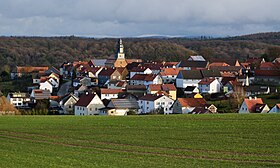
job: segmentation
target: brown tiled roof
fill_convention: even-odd
[[[80,98],[76,104],[76,106],[78,106],[87,107],[92,100],[96,95],[97,94],[93,94],[87,93],[85,94],[83,94]]]
[[[214,80],[215,82],[215,78],[205,78],[201,80],[198,84],[203,85],[208,85],[212,83]]]
[[[127,68],[121,67],[117,67],[116,69],[120,74],[124,73],[122,72]]]
[[[144,96],[139,99],[139,100],[154,101],[162,97],[163,96],[165,95],[162,94],[148,94]]]
[[[280,70],[255,70],[255,76],[265,76],[270,77],[275,76],[276,77],[280,77]]]
[[[102,87],[101,92],[101,94],[117,94],[123,92],[123,90],[121,89],[103,89]]]
[[[147,67],[139,66],[135,67],[134,66],[131,70],[131,72],[143,72],[147,69],[149,69]]]
[[[279,69],[279,67],[278,63],[266,62],[265,62],[260,65],[260,69],[268,69],[275,70]]]
[[[137,80],[148,81],[152,81],[158,76],[154,74],[136,74],[130,79],[133,80]]]
[[[163,68],[161,73],[159,73],[163,76],[176,75],[178,75],[179,71],[183,69],[181,68]]]
[[[135,62],[142,62],[142,59],[126,59],[126,62],[129,64]]]
[[[203,107],[207,104],[205,99],[201,98],[178,98],[178,100],[182,107]]]
[[[142,91],[147,89],[145,85],[127,85],[126,88],[128,90],[141,90]]]
[[[219,66],[217,67],[224,66],[230,66],[230,65],[224,62],[214,62],[210,64],[209,63],[208,68],[213,67]]]
[[[160,90],[165,91],[175,91],[177,90],[174,84],[150,84],[149,87],[151,91],[162,91]]]
[[[110,76],[114,73],[116,69],[112,68],[106,68],[102,69],[102,70],[99,74],[99,76]]]
[[[263,102],[261,98],[255,98],[249,99],[251,98],[245,98],[244,101],[247,106],[249,112],[255,112],[256,106],[258,104],[263,104]]]

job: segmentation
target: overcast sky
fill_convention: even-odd
[[[87,36],[93,37],[110,36],[122,37],[148,35],[169,35],[174,36],[178,35],[191,36],[207,35],[216,36],[229,36],[262,32],[280,31],[280,0],[0,0],[0,36],[62,36],[66,35]]]

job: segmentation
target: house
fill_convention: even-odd
[[[180,62],[165,62],[163,63],[164,67],[165,68],[176,68],[176,65]]]
[[[111,99],[111,100],[107,106],[106,108],[100,109],[101,113],[104,114],[118,116],[123,116],[127,115],[128,112],[131,111],[136,114],[137,114],[138,110],[139,110],[139,106],[137,101],[132,99]]]
[[[34,89],[33,89],[30,95],[30,97],[36,100],[38,100],[49,99],[51,95],[51,92],[48,90]]]
[[[125,89],[127,84],[127,82],[126,81],[112,80],[107,83],[107,88],[110,89]]]
[[[273,93],[277,93],[277,89],[276,87],[264,86],[254,85],[250,85],[252,86],[245,86],[244,89],[245,93],[247,97],[252,96],[267,94]]]
[[[29,103],[31,103],[31,101],[30,97],[28,93],[16,92],[12,92],[14,93],[9,93],[7,97],[8,102],[18,108],[29,108]]]
[[[83,94],[88,90],[88,87],[83,85],[79,85],[75,87],[74,90],[74,95],[78,97]]]
[[[103,108],[105,107],[103,103],[97,94],[93,94],[86,92],[85,94],[81,95],[80,99],[79,99],[75,105],[75,115],[99,115],[99,109]]]
[[[116,69],[121,75],[121,80],[126,80],[128,77],[129,72],[128,71],[125,67],[117,67]]]
[[[270,113],[280,113],[280,104],[276,104],[269,112]]]
[[[180,70],[183,70],[180,68],[163,68],[160,73],[161,76],[163,80],[163,83],[175,83],[177,76]]]
[[[262,99],[260,98],[256,98],[258,97],[253,98],[249,97],[250,98],[245,98],[239,110],[239,113],[265,113],[269,112],[270,109],[269,108],[267,104],[264,104]]]
[[[182,60],[184,61],[180,61],[176,67],[177,68],[181,68],[185,70],[191,70],[204,69],[208,66],[208,62],[204,61],[194,61]]]
[[[118,71],[114,68],[105,68],[99,73],[98,78],[98,80],[99,86],[103,86],[104,84],[110,80],[121,80],[122,78],[122,74],[118,73],[120,72]]]
[[[74,106],[77,102],[79,99],[78,97],[71,93],[67,95],[60,99],[59,104],[60,107],[62,108],[63,114],[74,114]]]
[[[156,112],[159,113],[167,114],[171,114],[172,112],[171,107],[174,102],[174,100],[168,97],[163,94],[148,94],[144,96],[140,98],[139,97],[138,103],[140,108],[139,110],[139,114],[144,114]]]
[[[162,62],[147,62],[141,65],[148,68],[152,71],[152,74],[156,74],[156,75],[160,73],[161,69],[164,67],[164,63]]]
[[[263,83],[279,85],[280,83],[280,70],[255,70],[255,81],[256,83],[260,83],[264,84]]]
[[[208,69],[212,70],[216,70],[220,71],[221,75],[224,76],[238,76],[242,75],[242,70],[244,69],[240,66],[212,66]]]
[[[141,97],[145,95],[147,93],[147,89],[145,85],[127,85],[126,88],[126,90],[128,93],[136,95],[137,97]]]
[[[209,93],[207,94],[219,93],[221,88],[221,85],[219,81],[215,78],[205,78],[201,80],[198,84],[198,86],[200,93]]]
[[[174,84],[151,84],[148,86],[147,93],[150,94],[155,94],[159,92],[160,91],[165,91],[170,97],[171,98],[174,100],[176,100],[177,96],[177,90]]]
[[[185,88],[189,86],[193,86],[198,87],[198,83],[203,79],[203,77],[200,70],[181,70],[178,75],[176,79],[176,87],[179,88]]]
[[[178,98],[174,103],[172,107],[173,107],[173,114],[187,114],[193,111],[195,108],[200,107],[205,108],[207,105],[206,100],[202,98]]]
[[[124,91],[121,89],[108,89],[102,88],[101,91],[101,100],[105,99],[109,100],[113,98],[118,98],[118,94]]]
[[[152,70],[149,68],[141,66],[136,66],[138,67],[133,67],[130,71],[130,78],[131,78],[136,74],[152,74]]]
[[[137,74],[133,76],[130,80],[130,85],[145,85],[147,88],[149,84],[162,84],[163,82],[161,77],[159,76],[161,75],[149,74]]]
[[[50,81],[48,80],[45,81],[40,83],[40,85],[39,89],[44,90],[49,90],[51,94],[53,91],[54,87]]]

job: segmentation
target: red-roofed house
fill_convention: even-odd
[[[159,111],[165,114],[171,114],[172,112],[172,111],[171,107],[174,102],[174,100],[168,97],[163,94],[147,94],[139,99],[138,102],[140,108],[139,111],[140,114],[153,113],[151,112]]]
[[[167,93],[170,97],[171,98],[174,100],[176,100],[177,96],[176,98],[177,90],[174,84],[150,84],[148,88],[148,94],[155,94],[159,92],[159,91],[163,91]]]
[[[152,70],[149,68],[141,66],[139,66],[132,68],[130,71],[130,78],[131,78],[136,74],[152,74]]]
[[[198,86],[200,93],[207,93],[211,94],[215,93],[219,93],[221,89],[221,85],[219,81],[215,78],[205,78],[201,80],[198,84]]]
[[[178,74],[181,69],[182,71],[182,68],[163,68],[161,73],[160,71],[160,74],[162,78],[164,83],[174,83],[176,80]]]
[[[162,83],[162,79],[159,75],[151,74],[137,74],[133,76],[130,80],[130,84],[133,85],[145,85],[146,87],[150,84],[162,84],[163,82]]]
[[[103,89],[102,87],[101,92],[101,100],[105,99],[109,100],[113,98],[118,98],[118,94],[123,92],[123,90],[121,89]]]
[[[255,98],[257,97],[253,98],[249,97],[250,98],[245,98],[239,110],[239,113],[265,113],[269,112],[270,109],[269,108],[267,104],[264,104],[262,99],[260,98]]]
[[[280,70],[255,70],[255,81],[258,83],[263,83],[276,84],[280,84]]]
[[[269,112],[270,113],[280,113],[280,104],[276,104]]]
[[[197,107],[206,107],[207,105],[206,100],[202,98],[179,98],[174,102],[173,107],[173,114],[187,114],[191,112]]]
[[[264,70],[278,70],[280,68],[279,64],[280,65],[279,63],[268,62],[264,62],[263,64],[262,62],[259,68],[259,69]]]
[[[105,107],[103,103],[97,94],[93,94],[88,93],[84,94],[83,94],[75,105],[75,115],[99,115],[99,109]]]

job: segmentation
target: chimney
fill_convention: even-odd
[[[84,93],[87,95],[90,93],[87,91]]]
[[[252,100],[252,97],[249,97],[249,100]]]
[[[257,100],[257,97],[255,95],[254,99]]]

